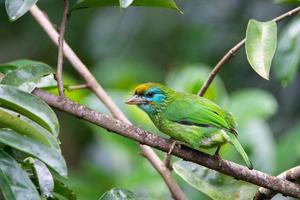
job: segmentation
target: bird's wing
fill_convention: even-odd
[[[227,112],[214,103],[204,98],[198,97],[193,95],[185,94],[177,94],[180,96],[175,97],[173,101],[169,103],[165,111],[165,115],[168,120],[185,125],[203,126],[212,127],[223,128],[229,130],[231,129],[230,124],[226,120]]]

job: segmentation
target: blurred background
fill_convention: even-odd
[[[157,8],[131,7],[124,10],[118,7],[82,9],[74,11],[69,18],[66,34],[66,40],[135,125],[160,134],[145,114],[136,108],[127,106],[123,103],[130,95],[136,85],[145,82],[161,82],[177,90],[196,93],[206,78],[210,70],[225,53],[229,49],[244,37],[248,19],[253,18],[263,21],[271,19],[293,7],[276,3],[270,0],[261,1],[229,0],[225,1],[213,0],[178,0],[177,4],[185,14],[172,10]],[[300,77],[296,70],[300,62],[292,63],[296,66],[290,81],[274,75],[291,63],[282,61],[278,54],[273,62],[270,81],[264,80],[253,71],[247,61],[244,48],[221,70],[218,77],[208,91],[206,96],[234,113],[239,124],[240,141],[248,152],[256,169],[275,175],[299,164],[300,160]],[[84,122],[67,114],[57,111],[61,126],[60,138],[62,142],[62,149],[69,168],[69,183],[81,199],[96,199],[104,192],[114,187],[126,188],[140,195],[157,199],[172,199],[163,181],[146,160],[140,156],[137,143]],[[55,68],[57,57],[57,49],[29,13],[15,22],[9,22],[4,5],[4,1],[0,0],[0,63],[24,58],[42,61]],[[69,98],[100,111],[108,113],[99,100],[87,90],[67,91]],[[63,0],[41,0],[38,4],[55,24],[60,24]],[[72,85],[85,83],[65,60],[64,75],[64,83]],[[209,199],[206,195],[190,186],[174,173],[180,185],[190,199]],[[300,28],[300,23],[296,24],[298,16],[279,22],[279,38],[283,39],[292,25]],[[229,144],[221,150],[221,157],[243,164],[242,160]],[[291,44],[300,46],[300,38]]]

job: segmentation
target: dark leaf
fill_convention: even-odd
[[[297,73],[300,63],[300,36],[299,38],[300,32],[300,18],[295,19],[297,20],[292,21],[283,31],[279,39],[278,47],[274,60],[274,71],[277,78],[281,81],[282,85],[286,86],[288,84],[292,81],[293,81]]]
[[[65,161],[60,152],[52,148],[50,148],[37,141],[27,137],[21,135],[11,130],[5,129],[1,128],[3,129],[0,129],[0,142],[7,145],[29,154],[39,159],[44,162],[54,170],[62,176],[67,176],[67,169]]]
[[[53,197],[54,183],[54,181],[52,175],[46,165],[42,162],[37,159],[35,159],[33,165],[36,177],[37,177],[39,188],[42,195],[42,196],[47,198],[49,197]]]
[[[112,6],[118,6],[118,5],[123,8],[125,8],[129,6],[129,5],[136,6],[143,6],[156,7],[160,7],[174,9],[180,11],[175,2],[173,1],[175,0],[118,0],[78,0],[75,6],[74,5],[74,9],[78,8],[93,7]]]
[[[64,197],[69,200],[77,200],[76,194],[75,194],[73,190],[68,187],[67,185],[60,181],[56,179],[54,180],[55,182],[54,193],[57,194],[58,194]]]
[[[55,114],[51,108],[44,102],[37,97],[19,90],[14,87],[6,85],[0,85],[0,106],[6,108],[10,109],[14,111],[22,114],[27,117],[36,122],[48,130],[56,136],[58,135],[59,131],[59,123],[57,118]]]
[[[12,71],[7,73],[4,77],[1,82],[1,84],[10,85],[14,86],[22,90],[27,92],[31,92],[34,88],[38,86],[39,82],[46,76],[53,73],[52,69],[47,65],[42,63],[40,64],[31,64],[21,67],[18,68]]]
[[[26,173],[12,157],[8,154],[2,150],[0,150],[0,185],[3,196],[8,200],[22,200],[26,199],[35,200],[40,200],[40,197],[34,185],[31,181]]]
[[[133,192],[123,189],[114,188],[104,193],[99,199],[100,200],[137,200],[139,199]]]
[[[174,171],[188,183],[192,186],[205,194],[211,198],[215,200],[242,200],[247,199],[255,194],[257,187],[248,183],[236,180],[231,177],[227,176],[215,171],[202,166],[198,165],[194,163],[183,161],[178,161],[173,165]]]

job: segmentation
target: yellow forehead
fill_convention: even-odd
[[[135,90],[135,94],[142,95],[148,90],[155,85],[157,84],[154,83],[144,83],[146,84],[142,84],[136,87]]]

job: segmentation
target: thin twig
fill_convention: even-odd
[[[62,78],[63,64],[63,53],[64,37],[66,28],[67,16],[69,8],[69,0],[64,0],[64,8],[63,15],[60,27],[60,31],[58,39],[58,52],[57,67],[56,80],[57,78],[58,89],[60,97],[64,97],[64,90]]]
[[[284,179],[288,180],[293,182],[300,179],[300,166],[296,166],[296,167],[290,169],[278,175],[277,178]],[[253,200],[262,200],[269,199],[273,198],[276,194],[277,192],[272,191],[272,190],[261,187],[260,187],[254,197]]]
[[[102,127],[110,131],[139,142],[140,143],[156,148],[165,152],[168,152],[172,145],[172,141],[166,139],[137,127],[124,123],[109,116],[100,113],[89,108],[66,99],[60,101],[59,97],[39,89],[34,89],[33,94],[39,97],[51,106],[73,115],[77,117]],[[300,187],[299,185],[283,179],[272,176],[256,170],[249,170],[247,167],[236,164],[232,162],[220,159],[215,159],[215,157],[188,147],[181,145],[181,147],[175,146],[172,152],[172,154],[184,159],[185,160],[193,162],[233,177],[239,180],[243,180],[281,193],[293,197],[300,198]]]
[[[71,91],[74,90],[78,90],[88,88],[90,87],[86,84],[81,84],[79,85],[71,85],[67,87],[67,90]]]
[[[92,74],[74,52],[68,44],[64,40],[64,46],[63,48],[65,57],[67,58],[72,65],[84,79],[89,87],[108,109],[112,114],[116,118],[127,124],[131,124],[124,114],[115,104],[110,97],[105,91]],[[173,178],[170,171],[165,169],[163,163],[150,147],[140,144],[140,147],[145,156],[155,169],[157,170],[164,180],[170,191],[174,199],[179,200],[185,200],[187,199],[182,191],[179,187],[176,182]],[[58,45],[57,38],[58,38],[58,34],[52,25],[50,21],[36,5],[31,7],[30,11],[32,15],[37,21],[44,30],[55,44]]]
[[[239,49],[244,46],[245,42],[245,38],[244,38],[226,53],[213,69],[210,73],[207,79],[202,86],[198,94],[199,96],[203,96],[210,85],[221,68],[225,64],[234,56]],[[278,22],[286,18],[294,15],[300,11],[300,6],[299,6],[273,19],[274,21]]]

